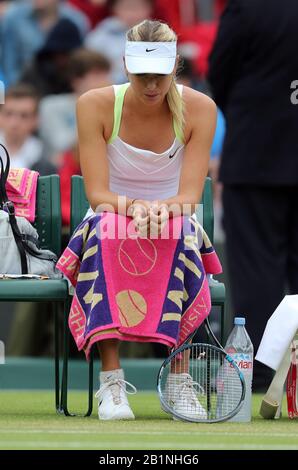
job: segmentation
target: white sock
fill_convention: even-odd
[[[167,379],[170,383],[183,381],[184,380],[188,377],[189,377],[189,373],[171,373],[171,371],[168,375]]]
[[[124,373],[123,369],[114,369],[116,370],[106,371],[100,372],[99,377],[99,379],[100,383],[104,383],[110,380],[110,379],[121,378],[119,379],[124,379]]]

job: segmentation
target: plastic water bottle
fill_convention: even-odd
[[[253,360],[253,346],[245,327],[245,318],[241,317],[236,317],[234,320],[234,327],[227,340],[225,347],[226,352],[231,356],[236,363],[243,374],[245,379],[246,391],[244,402],[239,412],[232,418],[228,421],[239,422],[247,422],[251,421],[252,395]]]

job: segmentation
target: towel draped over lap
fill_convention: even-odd
[[[91,347],[95,342],[105,339],[114,338],[127,341],[154,342],[162,343],[172,348],[178,346],[200,325],[210,312],[211,305],[207,274],[217,274],[222,271],[220,262],[206,234],[194,216],[183,216],[170,219],[159,238],[142,238],[136,234],[132,218],[123,215],[104,212],[88,217],[77,227],[57,264],[57,268],[66,276],[75,288],[69,318],[69,326],[78,348],[84,351],[88,360]]]

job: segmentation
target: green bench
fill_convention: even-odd
[[[55,401],[57,413],[60,411],[60,399],[59,395],[60,391],[59,356],[59,316],[58,303],[63,304],[64,316],[67,319],[69,311],[69,303],[68,286],[67,281],[63,279],[60,280],[52,279],[47,280],[25,279],[8,280],[0,280],[0,301],[13,302],[43,302],[48,301],[52,303],[53,312],[55,320]],[[36,201],[36,217],[34,225],[38,232],[39,236],[40,247],[44,249],[49,249],[59,256],[61,251],[61,216],[60,193],[60,181],[58,175],[38,177]]]

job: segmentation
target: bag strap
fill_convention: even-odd
[[[35,252],[33,248],[28,245],[25,241],[23,241],[23,245],[26,252],[32,256],[39,259],[44,260],[57,262],[58,258],[57,257],[54,253],[49,253],[45,254],[43,253],[39,253]]]
[[[0,142],[0,146],[4,149],[6,156],[7,160],[5,170],[1,156],[0,157],[1,170],[0,185],[0,196],[2,204],[2,208],[6,209],[9,216],[9,221],[12,229],[13,235],[19,251],[21,259],[21,264],[22,274],[28,274],[28,267],[26,253],[36,258],[48,261],[57,261],[57,256],[54,254],[47,254],[37,253],[34,249],[29,246],[27,242],[30,241],[36,245],[36,240],[32,237],[28,235],[21,234],[17,222],[15,214],[15,210],[13,202],[9,200],[6,191],[6,184],[9,172],[10,166],[10,158],[7,150]]]
[[[21,266],[22,274],[28,274],[28,267],[26,254],[22,239],[22,236],[19,230],[16,219],[15,214],[14,204],[10,201],[8,199],[6,191],[6,184],[9,172],[10,166],[10,158],[7,150],[1,143],[0,145],[4,150],[7,160],[5,170],[4,167],[2,158],[0,155],[1,173],[0,183],[1,191],[1,200],[2,208],[7,210],[11,227],[13,234],[20,256],[21,262]]]
[[[6,191],[6,184],[10,168],[10,158],[7,150],[4,146],[4,145],[0,143],[0,145],[3,149],[6,155],[6,166],[4,170],[3,160],[1,156],[0,155],[1,166],[0,187],[0,199],[1,207],[3,207],[3,203],[7,201],[8,199]]]
[[[7,201],[4,205],[4,206],[7,210],[9,216],[9,220],[15,241],[17,245],[19,252],[21,260],[21,266],[22,274],[28,274],[28,267],[26,253],[25,246],[23,242],[22,235],[19,230],[19,229],[15,215],[15,211],[13,203],[11,201]]]
[[[39,240],[35,237],[34,236],[22,233],[22,241],[27,244],[27,242],[29,242],[33,243],[36,247],[37,249],[41,249],[40,248]]]

